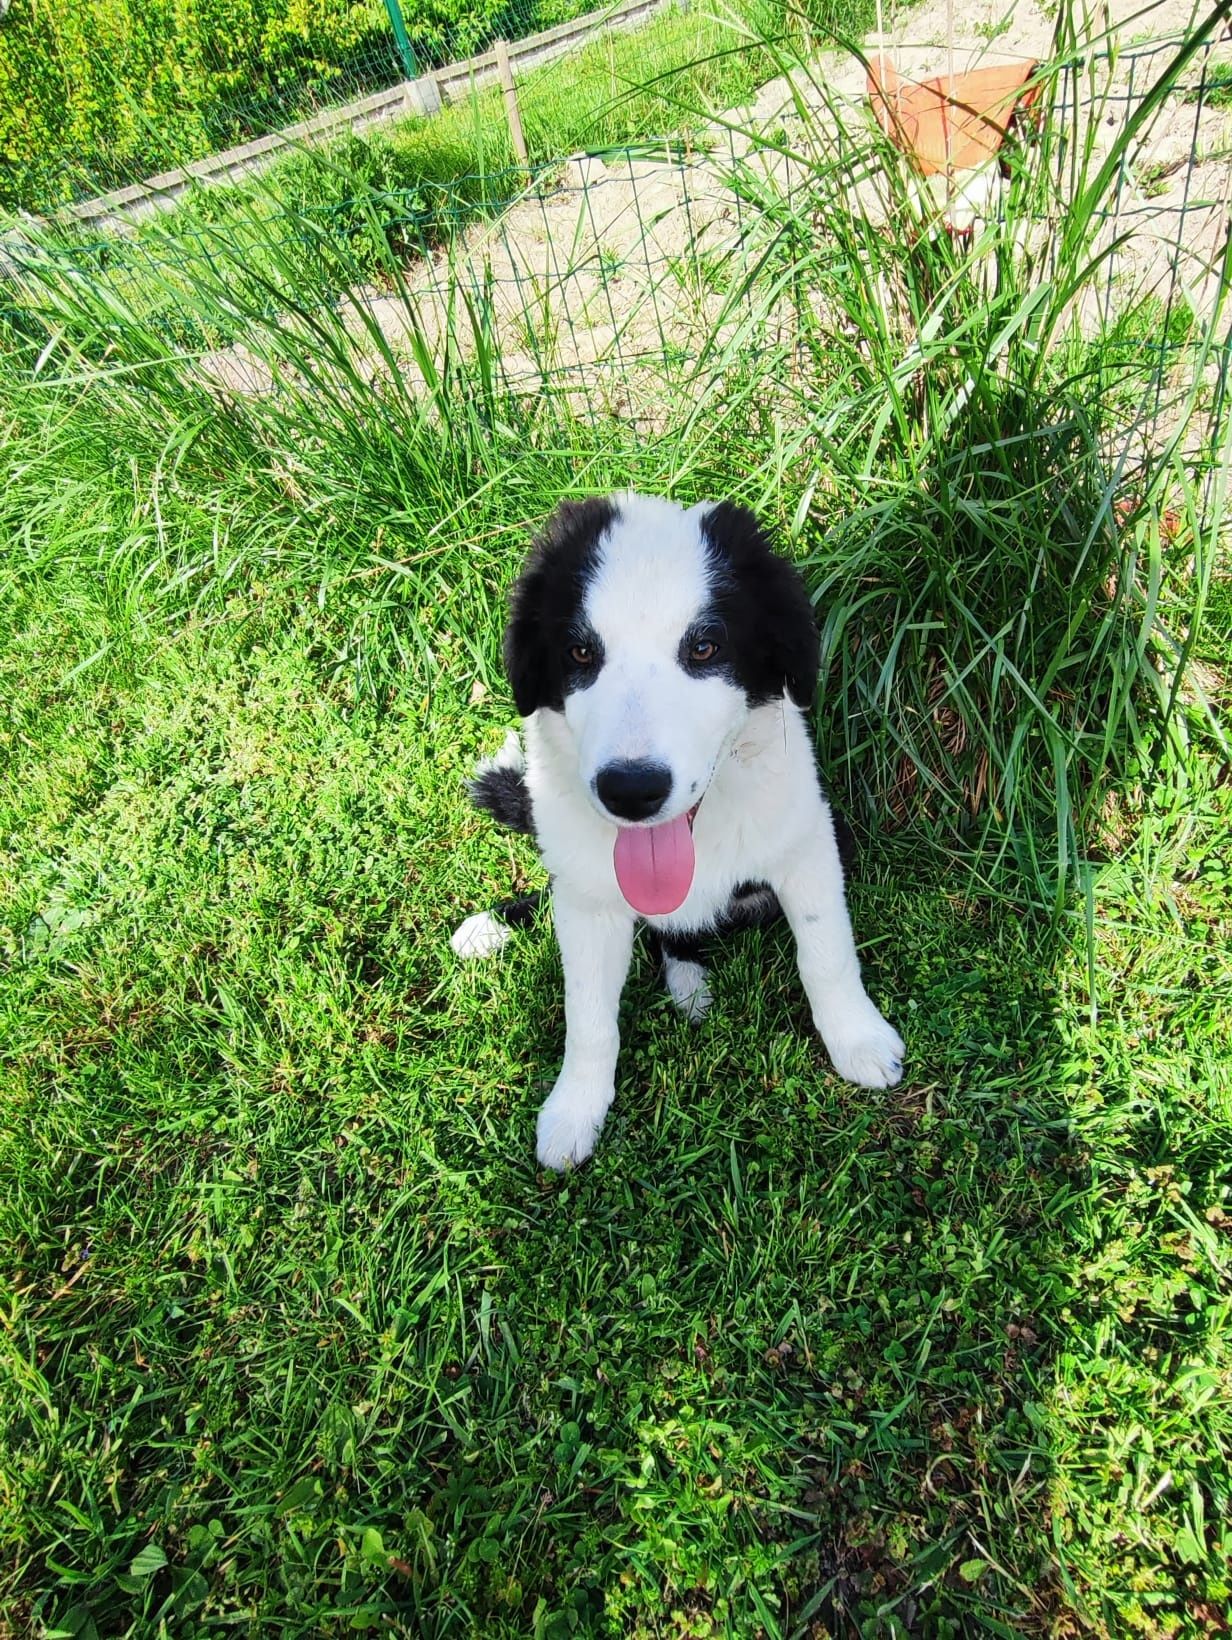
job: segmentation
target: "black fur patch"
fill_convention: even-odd
[[[523,928],[531,925],[537,916],[546,896],[546,890],[538,890],[526,895],[506,900],[497,904],[492,912],[511,928]]]
[[[582,607],[588,586],[598,564],[600,540],[618,516],[616,504],[604,497],[560,504],[537,541],[512,592],[510,616],[504,639],[505,665],[519,715],[526,717],[541,707],[562,711],[566,695],[593,682],[599,671],[598,664],[584,669],[569,664],[569,646],[595,641],[584,629]]]
[[[771,925],[782,916],[782,906],[770,885],[761,881],[745,881],[735,887],[727,904],[711,926],[685,931],[661,931],[647,925],[647,943],[654,958],[669,957],[679,961],[703,962],[712,941],[728,934],[751,928]],[[844,879],[850,876],[856,857],[856,839],[851,827],[842,816],[831,810]]]
[[[853,875],[858,855],[858,846],[855,834],[851,826],[844,816],[831,809],[838,851],[845,881],[849,880]]]
[[[662,930],[646,925],[646,938],[648,947],[654,959],[669,958],[683,962],[703,963],[712,941],[729,933],[772,923],[782,915],[781,906],[772,889],[764,882],[740,883],[734,890],[726,906],[711,926],[686,931]]]
[[[470,799],[476,807],[489,813],[501,824],[513,831],[533,835],[534,831],[532,800],[521,769],[498,765],[480,772],[469,784]]]
[[[710,510],[701,520],[701,533],[707,545],[713,600],[709,614],[724,627],[724,640],[718,664],[744,691],[752,707],[788,694],[800,707],[811,708],[815,697],[819,666],[819,640],[812,606],[798,569],[775,551],[754,515],[746,509],[724,501]]]
[[[645,935],[646,943],[653,960],[657,962],[669,958],[679,961],[700,963],[706,952],[707,940],[705,934],[677,934],[660,931],[646,924]]]
[[[763,926],[776,921],[783,913],[777,897],[770,885],[764,882],[746,882],[737,885],[716,924],[716,933],[723,933],[752,927]]]

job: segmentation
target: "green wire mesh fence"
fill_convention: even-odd
[[[88,279],[94,298],[104,292],[202,381],[227,394],[267,394],[297,376],[296,358],[325,327],[377,391],[395,377],[400,391],[416,393],[477,377],[492,391],[593,422],[614,416],[652,433],[682,386],[693,404],[718,403],[735,360],[756,356],[763,385],[771,357],[782,397],[811,391],[843,323],[835,286],[861,262],[876,267],[877,301],[901,323],[907,360],[917,319],[901,288],[905,268],[879,264],[877,212],[899,207],[864,197],[887,156],[874,133],[836,135],[834,155],[810,155],[788,107],[767,139],[722,119],[691,139],[656,139],[534,166],[451,176],[357,178],[345,169],[324,172],[332,189],[238,193],[206,191],[177,211],[125,235],[62,230],[6,240],[11,294],[55,278]],[[1224,310],[1232,140],[1226,73],[1206,43],[1137,142],[1126,150],[1100,205],[1100,227],[1080,296],[1082,329],[1101,338],[1101,368],[1144,386],[1122,418],[1140,441],[1196,403],[1222,417],[1227,352]],[[1170,46],[1156,43],[1117,54],[1093,99],[1086,62],[1056,76],[1058,167],[1083,143],[1082,128],[1120,129],[1134,120]],[[829,217],[847,216],[869,235],[864,252],[815,231]],[[339,179],[370,183],[364,192],[339,192]],[[959,278],[961,255],[938,275]],[[997,278],[995,256],[980,277]],[[849,102],[862,84],[857,64]]]

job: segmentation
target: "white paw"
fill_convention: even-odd
[[[612,1095],[610,1091],[597,1097],[592,1091],[562,1077],[540,1110],[537,1121],[537,1157],[541,1166],[557,1171],[582,1163],[591,1155],[607,1114]]]
[[[458,956],[464,959],[486,958],[500,950],[511,937],[512,930],[490,912],[481,912],[468,917],[454,932],[450,940],[451,947]]]
[[[711,1005],[712,997],[706,981],[706,971],[700,964],[675,959],[669,956],[665,958],[664,967],[666,987],[675,1005],[690,1022],[696,1022],[703,1018]]]
[[[902,1078],[904,1045],[898,1034],[869,1002],[839,1028],[832,1026],[821,1033],[835,1070],[846,1080],[863,1087],[878,1088],[892,1086]]]

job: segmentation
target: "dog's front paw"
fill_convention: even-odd
[[[451,947],[458,956],[464,959],[483,959],[499,951],[512,936],[512,930],[492,913],[484,911],[471,916],[464,920],[453,933],[450,940]]]
[[[832,1025],[821,1033],[835,1069],[844,1079],[863,1087],[878,1088],[893,1086],[902,1078],[904,1045],[899,1035],[869,1002],[856,1016],[837,1028]]]
[[[591,1155],[605,1119],[611,1100],[611,1091],[596,1096],[595,1091],[562,1076],[540,1110],[537,1121],[537,1157],[541,1166],[557,1171],[582,1163]]]

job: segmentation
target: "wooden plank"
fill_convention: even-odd
[[[495,48],[513,151],[518,162],[523,167],[527,166],[528,157],[507,43],[500,39]]]

